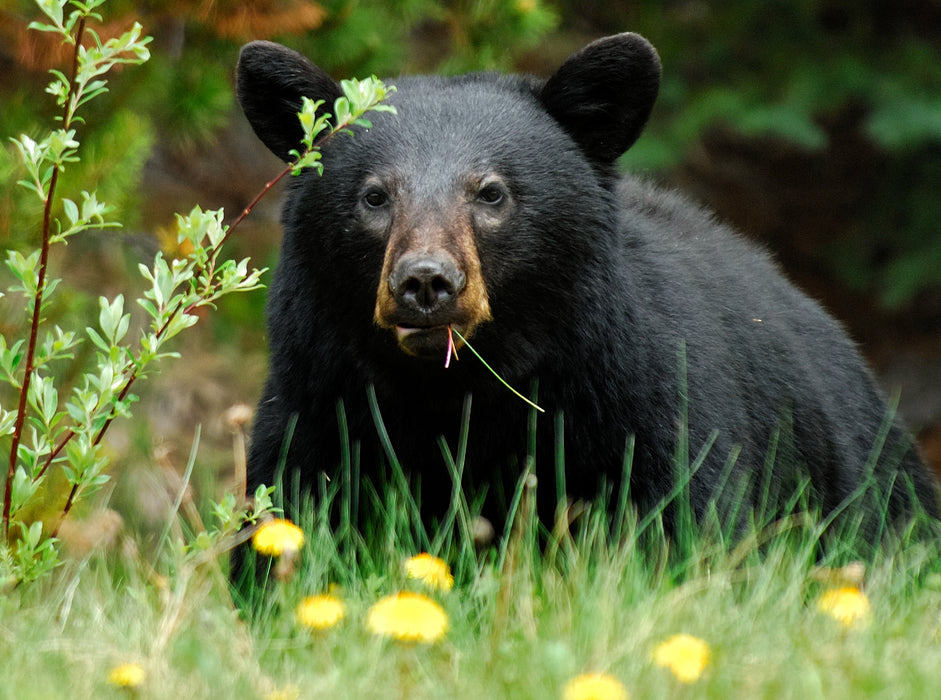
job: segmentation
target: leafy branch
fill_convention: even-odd
[[[197,206],[188,215],[177,215],[178,240],[190,251],[185,258],[167,259],[158,252],[152,266],[138,265],[146,287],[137,301],[149,318],[136,343],[128,342],[130,323],[123,295],[99,299],[98,328],[85,327],[85,335],[95,348],[95,366],[83,371],[69,397],[57,386],[53,366],[59,361],[75,360],[74,350],[83,340],[77,333],[54,326],[41,340],[42,315],[60,281],[47,275],[50,246],[85,230],[121,226],[105,219],[111,208],[90,192],[82,192],[79,201],[58,196],[59,173],[79,160],[76,126],[83,123],[78,109],[107,91],[106,73],[117,64],[139,64],[147,61],[149,37],[141,37],[142,27],[137,23],[122,35],[103,42],[87,21],[102,19],[95,11],[104,1],[37,0],[49,22],[32,22],[31,29],[58,34],[63,43],[73,47],[70,75],[54,69],[46,92],[54,96],[61,110],[59,127],[38,143],[24,134],[14,141],[28,176],[18,183],[35,194],[44,204],[40,249],[27,254],[9,250],[6,263],[16,280],[6,291],[22,294],[29,323],[28,337],[11,342],[0,336],[0,380],[12,387],[19,397],[16,411],[0,410],[0,438],[11,437],[0,530],[0,563],[12,561],[15,580],[36,579],[56,565],[55,537],[61,524],[79,498],[90,494],[109,479],[100,444],[115,418],[131,416],[132,387],[160,360],[178,355],[166,349],[166,343],[199,320],[196,312],[230,293],[257,289],[264,270],[248,269],[248,259],[237,261],[221,255],[230,234],[283,176],[312,167],[322,172],[319,148],[334,135],[370,125],[363,115],[370,110],[394,111],[392,107],[379,104],[391,90],[376,79],[343,82],[343,96],[334,101],[335,124],[330,113],[315,114],[322,103],[305,100],[299,116],[304,129],[303,150],[293,152],[296,160],[265,186],[230,226],[223,223],[224,210],[206,211]],[[49,537],[42,537],[42,522],[27,524],[17,520],[53,467],[60,467],[71,488]],[[20,528],[15,550],[11,550],[11,528]]]

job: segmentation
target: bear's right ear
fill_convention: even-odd
[[[656,51],[646,39],[634,33],[624,33],[596,40],[568,58],[558,70],[542,87],[539,96],[546,109],[579,145],[590,159],[603,165],[610,165],[634,143],[643,130],[659,91],[661,64]]]
[[[267,147],[284,162],[292,161],[291,150],[300,148],[303,131],[297,115],[302,106],[301,97],[325,101],[323,109],[332,110],[335,99],[343,94],[340,86],[332,77],[301,54],[279,44],[266,41],[254,41],[244,46],[240,53],[237,71],[237,96],[242,109],[256,134]]]

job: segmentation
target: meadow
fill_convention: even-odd
[[[821,553],[819,522],[800,512],[729,539],[719,529],[699,526],[667,538],[657,516],[639,520],[627,501],[613,511],[600,503],[579,511],[571,526],[543,532],[534,517],[532,488],[523,486],[509,533],[483,548],[474,543],[469,510],[460,498],[442,528],[426,532],[414,519],[407,495],[393,487],[377,498],[382,515],[366,536],[327,515],[344,509],[334,490],[295,518],[303,544],[272,531],[272,541],[257,544],[256,564],[268,574],[266,586],[231,588],[225,573],[226,555],[211,547],[194,557],[193,546],[201,537],[183,515],[175,515],[163,544],[126,537],[111,549],[69,560],[44,580],[4,591],[0,601],[0,697],[22,699],[63,697],[220,698],[617,698],[630,697],[789,698],[937,698],[941,660],[941,564],[938,541],[892,538],[864,565],[838,546]],[[377,601],[408,591],[423,605],[377,623]],[[422,568],[411,558],[429,549]]]

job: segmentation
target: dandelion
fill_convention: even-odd
[[[137,688],[144,682],[146,675],[145,671],[140,665],[132,663],[123,663],[111,669],[108,675],[107,680],[110,685],[123,688]]]
[[[294,554],[298,552],[304,541],[303,531],[293,523],[285,519],[273,519],[259,526],[252,538],[252,545],[255,550],[264,555],[272,557],[277,557],[287,553]]]
[[[448,616],[441,606],[424,595],[410,592],[400,592],[381,599],[370,608],[366,620],[367,627],[373,634],[391,637],[404,641],[431,643],[440,639],[448,628]]]
[[[572,678],[565,686],[563,690],[563,700],[629,700],[629,695],[625,687],[615,677],[602,673],[586,673]]]
[[[408,559],[405,564],[407,578],[419,580],[432,588],[446,591],[452,589],[454,582],[454,578],[447,563],[443,560],[428,553],[421,553]]]
[[[868,621],[870,614],[870,605],[867,597],[860,589],[854,586],[848,586],[840,588],[836,588],[825,591],[818,600],[817,606],[818,610],[830,616],[847,627],[857,624],[863,624]]]
[[[296,610],[296,619],[302,625],[310,629],[320,631],[328,629],[338,623],[345,615],[345,606],[339,598],[329,594],[321,594],[306,597],[301,601]]]
[[[672,636],[657,646],[652,654],[654,663],[659,666],[669,668],[677,679],[684,683],[690,683],[696,681],[702,674],[709,663],[710,657],[710,649],[706,642],[689,634],[681,633]]]

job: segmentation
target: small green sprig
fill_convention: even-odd
[[[334,101],[334,111],[338,117],[328,112],[317,113],[326,102],[303,96],[298,116],[303,132],[300,144],[302,148],[288,151],[293,160],[271,180],[265,186],[248,205],[231,225],[233,228],[243,221],[262,198],[279,182],[289,174],[296,176],[306,169],[315,169],[320,176],[323,171],[321,148],[329,139],[338,134],[353,134],[352,127],[371,128],[372,124],[364,115],[371,111],[397,114],[396,109],[391,105],[381,104],[396,89],[393,85],[387,86],[375,76],[362,80],[353,79],[340,81],[341,89],[344,94]]]
[[[362,115],[369,111],[396,113],[395,107],[381,103],[395,90],[394,86],[385,86],[376,76],[363,80],[344,80],[339,83],[344,95],[334,100],[334,114],[327,112],[316,113],[326,103],[322,100],[315,101],[307,97],[302,97],[302,107],[298,115],[304,134],[301,143],[305,150],[301,151],[294,149],[289,152],[295,159],[291,171],[295,176],[306,168],[314,168],[322,175],[321,150],[314,146],[325,130],[328,137],[339,133],[352,134],[351,127],[355,126],[367,129],[372,128],[372,123]]]

